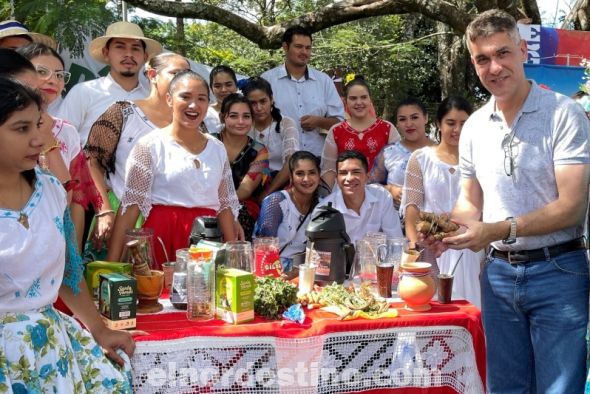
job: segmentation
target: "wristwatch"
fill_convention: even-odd
[[[508,237],[502,241],[504,245],[505,244],[512,244],[516,242],[516,236],[517,222],[515,218],[513,217],[508,217],[504,220],[510,221],[510,231]]]

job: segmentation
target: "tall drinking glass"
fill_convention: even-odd
[[[378,261],[376,269],[378,287],[380,296],[386,298],[392,297],[393,286],[397,287],[399,277],[398,273],[403,253],[406,249],[407,245],[407,240],[404,238],[388,238],[384,245],[379,246],[378,251]]]
[[[233,268],[243,270],[249,272],[254,272],[255,269],[254,264],[254,258],[251,243],[247,241],[230,241],[225,243],[225,266],[228,268]]]

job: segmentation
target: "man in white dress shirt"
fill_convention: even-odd
[[[389,237],[403,237],[398,213],[394,208],[392,195],[381,186],[376,184],[367,184],[368,178],[368,163],[366,158],[362,153],[355,151],[345,151],[337,157],[337,182],[339,187],[323,200],[320,205],[327,205],[330,201],[333,207],[343,214],[347,232],[352,243],[363,238],[369,232],[384,232]]]
[[[344,120],[344,108],[333,81],[328,75],[308,66],[311,55],[312,45],[312,37],[310,32],[301,26],[295,26],[286,30],[283,36],[282,45],[285,55],[285,63],[260,75],[271,84],[276,107],[280,109],[283,114],[295,120],[300,132],[301,149],[313,152],[317,157],[321,156],[325,137],[320,134],[320,129],[328,130],[332,125]]]
[[[62,102],[57,112],[57,116],[73,124],[79,130],[82,146],[86,143],[92,125],[105,111],[110,105],[119,100],[133,100],[145,98],[149,95],[149,89],[141,85],[139,81],[139,73],[146,61],[162,51],[162,46],[154,40],[145,37],[140,27],[135,24],[127,22],[115,22],[108,27],[105,35],[94,39],[89,46],[89,52],[96,61],[110,65],[111,69],[107,76],[75,85]]]

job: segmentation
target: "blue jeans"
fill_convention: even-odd
[[[510,264],[505,260],[489,257],[481,274],[482,312],[486,340],[487,392],[504,394],[517,393],[583,393],[586,376],[586,342],[585,338],[588,320],[589,296],[589,274],[585,250],[567,252],[549,260],[534,261],[522,264]]]

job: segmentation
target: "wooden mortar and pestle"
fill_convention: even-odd
[[[132,266],[132,272],[137,282],[138,313],[157,313],[163,309],[163,305],[158,301],[163,289],[164,283],[164,275],[163,271],[154,270],[150,269],[150,259],[147,253],[145,253],[145,247],[140,240],[133,240],[126,243],[129,259]]]

